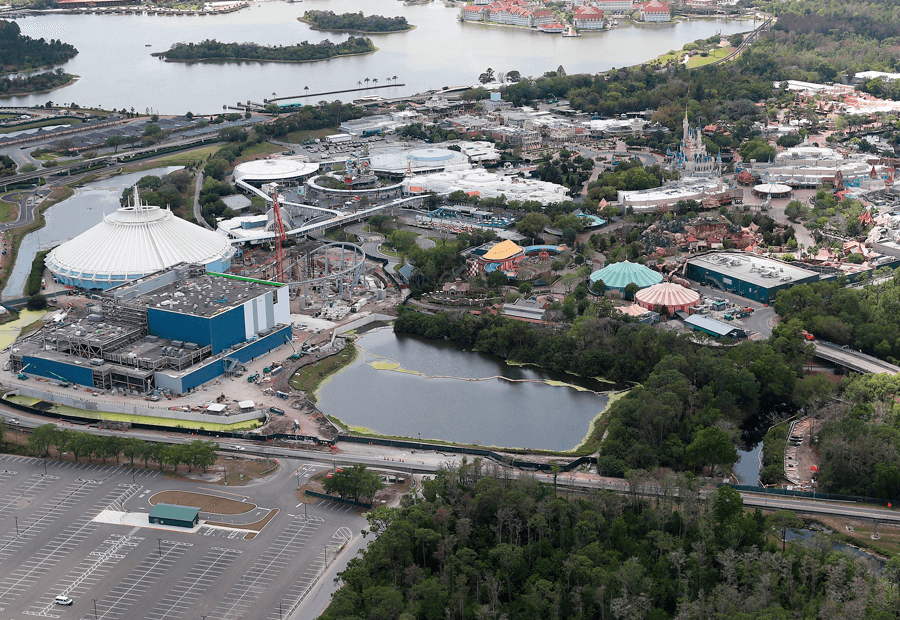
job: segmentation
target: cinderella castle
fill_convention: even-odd
[[[700,127],[690,128],[686,110],[683,122],[683,137],[677,151],[673,153],[671,149],[666,150],[666,163],[681,173],[685,177],[709,177],[721,175],[722,162],[720,153],[714,158],[708,154],[704,144]]]

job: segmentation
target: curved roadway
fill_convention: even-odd
[[[339,442],[338,456],[315,449],[276,447],[258,442],[231,438],[209,438],[218,443],[220,452],[238,455],[252,455],[273,458],[290,458],[327,463],[329,467],[335,462],[364,465],[381,468],[391,468],[404,473],[432,473],[450,464],[459,464],[463,454],[441,452],[438,445],[432,450],[415,450],[346,442]],[[849,502],[832,502],[816,499],[740,491],[745,506],[776,510],[783,509],[810,514],[821,514],[840,517],[877,520],[883,522],[900,523],[900,512],[886,508],[868,507]],[[582,489],[605,489],[620,493],[628,492],[628,483],[621,479],[602,477],[592,472],[560,475],[557,484]],[[22,413],[0,403],[0,408],[8,418],[17,417],[21,427],[27,430],[49,422],[63,429],[73,428],[71,424],[60,424],[49,419]],[[128,435],[145,440],[173,444],[189,443],[194,438],[190,435],[168,435],[133,428]],[[541,481],[552,482],[552,473],[537,473],[509,468],[511,477],[535,477]],[[106,436],[122,435],[113,431],[78,426],[78,430]],[[713,487],[708,487],[702,494],[713,493]],[[654,489],[645,489],[651,495]]]

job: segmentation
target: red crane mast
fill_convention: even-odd
[[[273,206],[276,225],[276,234],[275,238],[276,250],[276,264],[275,281],[285,283],[284,256],[282,243],[286,238],[284,227],[279,204],[277,188],[274,188],[272,192]]]

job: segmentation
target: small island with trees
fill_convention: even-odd
[[[75,76],[65,73],[60,69],[32,74],[9,77],[1,74],[29,71],[68,61],[79,53],[74,46],[55,39],[48,41],[44,39],[35,39],[22,35],[18,24],[11,21],[0,20],[0,77],[0,97],[49,91],[67,85],[74,80]]]
[[[15,72],[46,67],[67,61],[74,57],[78,52],[74,46],[55,39],[48,41],[44,39],[35,39],[22,35],[18,24],[11,21],[0,20],[0,72]]]
[[[362,12],[337,14],[331,11],[310,10],[305,12],[298,20],[308,24],[314,29],[338,32],[352,32],[366,34],[373,34],[399,32],[411,30],[415,27],[408,23],[405,17],[386,17],[378,15],[365,16]]]
[[[252,43],[224,43],[213,40],[207,40],[200,43],[176,43],[168,51],[152,54],[168,61],[181,62],[230,61],[291,62],[312,62],[340,56],[368,54],[378,50],[368,38],[350,36],[346,41],[335,44],[328,40],[313,44],[306,41],[290,46],[265,46]]]

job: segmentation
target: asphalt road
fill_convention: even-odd
[[[414,450],[345,442],[340,442],[338,454],[333,455],[325,454],[320,450],[310,449],[298,442],[297,447],[285,448],[225,437],[216,439],[223,446],[222,453],[262,455],[304,463],[322,463],[336,465],[358,463],[402,473],[413,474],[432,473],[450,464],[459,464],[463,455],[455,453],[443,453],[438,450]],[[877,519],[900,523],[900,512],[894,510],[866,508],[847,502],[835,502],[804,498],[792,499],[741,491],[741,495],[748,506],[760,505],[776,509],[781,508],[809,514],[826,514],[838,517]],[[627,492],[627,484],[624,480],[599,476],[591,471],[561,475],[557,484],[582,489],[605,489],[617,492]],[[185,435],[164,436],[146,431],[132,431],[128,434],[149,440],[170,443],[186,443],[195,438]],[[31,427],[46,423],[47,419],[20,415],[1,405],[7,417],[15,416],[21,424]],[[542,481],[552,482],[552,475],[548,473],[537,473],[515,469],[510,472],[513,477],[533,476]],[[116,432],[77,427],[100,435],[122,435]],[[243,452],[229,447],[235,445],[247,446]],[[67,424],[63,428],[73,428]]]
[[[327,463],[305,464],[287,459],[271,478],[243,487],[225,487],[205,482],[170,480],[153,469],[145,471],[110,465],[47,461],[32,458],[0,454],[0,561],[4,569],[0,575],[0,609],[6,618],[34,615],[66,619],[103,618],[107,620],[171,620],[206,617],[210,620],[249,618],[268,620],[316,617],[336,587],[332,578],[363,543],[360,533],[366,522],[347,507],[327,501],[305,506],[295,499],[297,479],[329,469]],[[132,516],[151,511],[150,497],[163,490],[195,491],[257,504],[252,514],[280,510],[259,535],[248,541],[241,530],[203,525],[196,532],[120,524],[121,517],[103,511],[108,508]],[[201,513],[201,518],[225,522],[241,520],[237,517]],[[54,605],[53,598],[60,594],[74,599],[72,607]]]
[[[19,190],[0,196],[4,201],[17,204],[18,208],[17,218],[13,221],[0,223],[0,231],[4,231],[28,225],[34,222],[36,218],[36,213],[39,206],[51,193],[52,189],[45,186],[31,192],[24,190]]]

